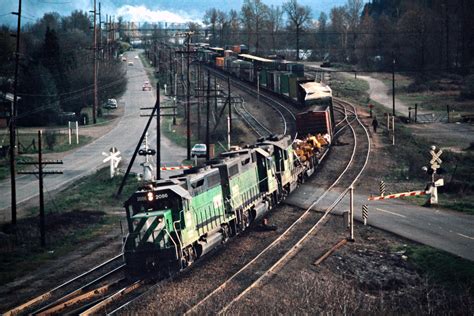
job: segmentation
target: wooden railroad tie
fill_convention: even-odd
[[[335,245],[319,258],[313,264],[317,266],[318,265],[322,262],[340,247],[347,243],[347,239],[345,238],[344,238]]]

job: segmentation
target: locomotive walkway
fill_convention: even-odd
[[[129,60],[134,60],[134,66],[127,66],[127,76],[128,82],[126,91],[119,102],[119,106],[125,105],[124,115],[115,127],[103,136],[67,155],[62,159],[64,163],[61,167],[64,171],[64,175],[48,175],[44,181],[46,190],[50,192],[61,189],[82,177],[93,174],[97,169],[108,166],[101,161],[105,158],[101,152],[108,152],[113,145],[121,151],[122,159],[128,164],[146,123],[148,117],[140,117],[140,107],[152,107],[155,103],[156,97],[154,93],[142,90],[142,83],[148,79],[140,59],[133,59],[139,53],[136,51],[128,53]],[[38,196],[38,180],[33,176],[17,176],[17,202],[20,204]],[[162,152],[162,163],[168,165],[180,164],[185,157],[185,149],[174,146],[163,135],[161,140]],[[11,219],[10,209],[11,203],[11,194],[10,181],[9,177],[0,182],[0,222],[5,222]],[[156,144],[155,138],[156,123],[154,119],[150,127],[149,140],[151,144]],[[138,166],[141,160],[138,156],[134,165]],[[22,215],[19,207],[17,215],[20,219]],[[140,168],[135,167],[134,171],[141,172]]]

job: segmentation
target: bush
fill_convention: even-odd
[[[461,90],[461,95],[463,98],[470,99],[474,99],[474,75],[471,75],[466,77],[463,83],[463,86]]]
[[[47,147],[49,150],[53,150],[55,145],[56,145],[57,141],[57,134],[53,131],[46,131],[45,134],[44,134]]]

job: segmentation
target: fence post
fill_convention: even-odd
[[[392,145],[395,145],[395,133],[394,116],[392,116]]]
[[[68,140],[70,146],[71,144],[71,123],[72,122],[68,121]]]
[[[79,127],[78,121],[76,121],[76,144],[79,144],[79,133],[78,135],[79,130],[78,125]]]

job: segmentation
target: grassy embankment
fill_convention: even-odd
[[[384,147],[390,157],[396,162],[395,167],[388,170],[384,178],[386,183],[395,183],[404,182],[407,189],[423,189],[431,178],[420,169],[428,165],[431,158],[429,151],[431,144],[440,147],[453,144],[442,143],[436,139],[427,139],[413,134],[411,129],[412,125],[397,120],[395,134],[396,146],[389,145]],[[444,150],[442,158],[443,162],[440,177],[445,179],[445,186],[439,189],[439,205],[442,207],[474,215],[474,184],[474,145],[461,152],[455,152]],[[336,95],[349,99],[364,106],[369,103],[374,105],[374,114],[379,118],[379,122],[385,144],[391,144],[391,136],[386,130],[386,121],[383,114],[388,111],[384,107],[368,97],[368,85],[362,80],[344,77],[339,74],[332,78],[336,78],[331,85]],[[417,99],[417,94],[413,92],[406,93],[406,87],[410,85],[413,90],[413,80],[404,76],[399,85],[399,97],[409,94],[411,99]],[[427,201],[425,197],[418,198],[408,198],[407,201],[421,205]],[[455,138],[451,141],[455,144]],[[419,95],[420,99],[424,97]]]
[[[72,137],[72,144],[69,144],[68,135],[56,133],[54,137],[54,141],[48,145],[47,139],[47,135],[43,134],[43,154],[65,152],[77,148],[91,142],[92,138],[88,136],[79,135],[79,144],[76,144],[75,134]],[[37,133],[28,133],[24,134],[19,134],[20,154],[17,158],[17,162],[24,161],[30,161],[37,160],[36,156],[38,147],[38,137]],[[4,158],[0,159],[0,180],[8,177],[10,172],[8,155]],[[27,166],[17,165],[18,172],[26,168],[30,168],[32,166]],[[8,137],[6,137],[4,147],[9,145]]]
[[[83,178],[70,187],[52,197],[48,194],[45,195],[47,201],[45,205],[46,221],[46,241],[47,247],[44,249],[39,246],[40,236],[38,225],[38,207],[28,208],[26,212],[30,217],[18,219],[16,233],[8,223],[1,226],[0,269],[0,284],[3,284],[23,275],[26,270],[30,272],[51,261],[78,250],[83,245],[89,244],[94,241],[104,239],[103,237],[113,231],[119,234],[119,223],[124,217],[120,213],[123,202],[136,189],[136,182],[130,178],[119,199],[114,196],[122,178],[118,176],[110,180],[108,168],[104,168],[93,175]],[[118,213],[110,212],[114,210],[120,210]],[[94,247],[101,247],[100,243]]]
[[[463,293],[467,291],[474,295],[474,263],[428,246],[415,244],[405,247],[407,258],[422,275],[437,284],[441,284],[454,293]],[[420,173],[421,177],[414,177],[415,185],[422,185],[426,177],[420,172],[419,165],[427,162],[426,140],[412,136],[408,126],[400,125],[395,138],[408,140],[397,146],[385,146],[390,155],[400,162],[399,168],[387,174],[388,181],[406,180],[412,178],[411,173]],[[337,79],[331,85],[337,95],[365,106],[369,102],[375,105],[374,113],[379,117],[383,117],[384,109],[381,105],[369,99],[367,94],[368,86],[365,81],[352,78]],[[474,198],[470,195],[460,192],[454,193],[440,193],[440,206],[474,215]],[[443,159],[447,165],[457,160],[457,169],[459,174],[474,173],[474,147],[462,154],[445,153]],[[415,203],[423,204],[427,198],[411,199]],[[452,167],[448,167],[447,174],[453,175]],[[389,142],[388,134],[384,133],[387,142]],[[453,181],[446,181],[452,184]]]
[[[410,245],[404,248],[408,259],[422,275],[432,282],[437,284],[441,284],[454,293],[464,293],[468,292],[474,296],[474,263],[470,261],[433,248],[425,245]]]

